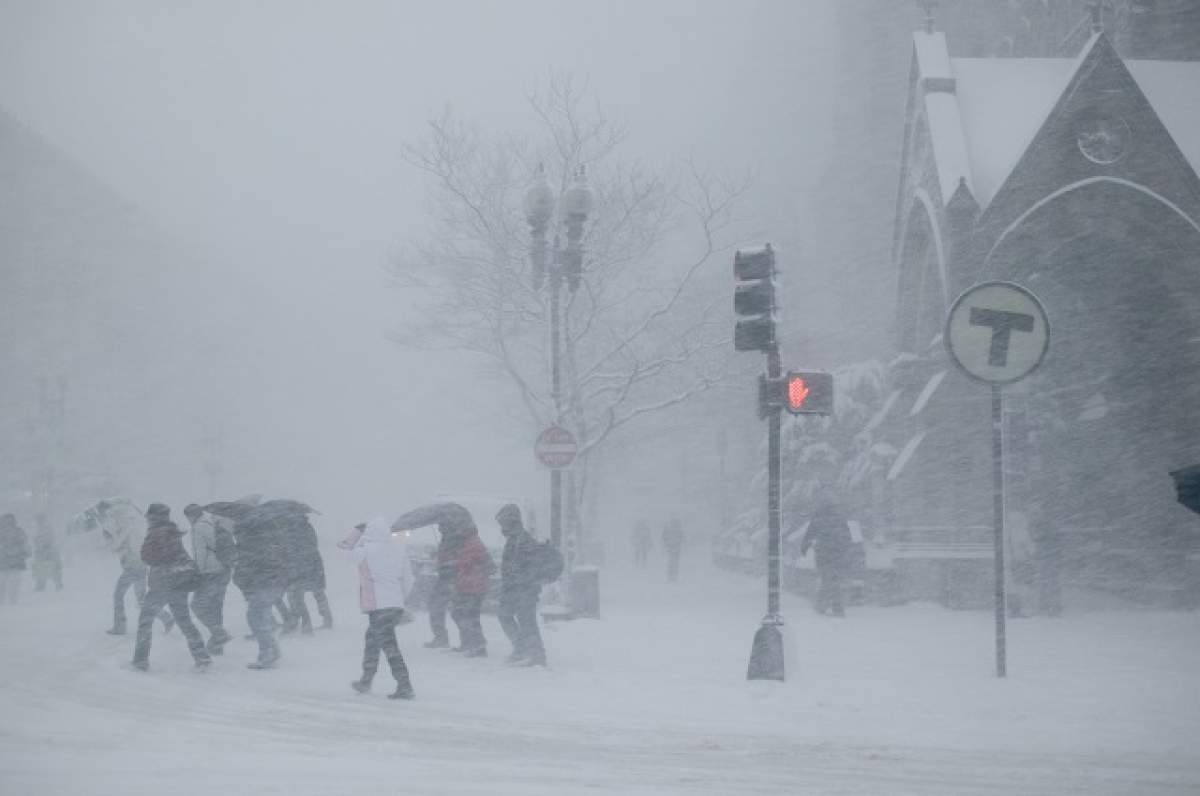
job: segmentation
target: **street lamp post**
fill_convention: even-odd
[[[562,425],[563,403],[561,376],[561,348],[562,326],[561,288],[564,281],[573,295],[581,284],[583,255],[582,242],[584,225],[593,203],[592,193],[588,187],[584,167],[580,166],[570,187],[556,200],[543,166],[539,165],[535,180],[524,196],[524,209],[531,236],[530,254],[534,289],[539,290],[548,283],[550,303],[549,327],[550,345],[551,394],[555,424]],[[552,544],[562,550],[562,471],[552,467],[550,475],[551,495],[550,532]],[[566,232],[566,247],[561,246],[556,231],[552,248],[548,243],[548,232],[556,209]],[[569,572],[575,553],[573,539],[568,539],[566,554]]]

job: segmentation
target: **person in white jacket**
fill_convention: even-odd
[[[406,664],[398,646],[395,629],[404,616],[406,601],[413,583],[413,575],[404,540],[393,538],[389,523],[383,517],[379,517],[359,526],[339,545],[359,568],[361,609],[368,617],[361,678],[352,682],[351,687],[359,693],[367,693],[377,670],[381,651],[385,654],[398,686],[390,699],[413,699],[414,693]]]

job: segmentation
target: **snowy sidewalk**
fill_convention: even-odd
[[[552,669],[509,669],[500,662],[509,649],[493,617],[485,620],[492,658],[476,661],[419,646],[428,637],[423,615],[399,631],[419,698],[403,705],[383,699],[391,679],[382,671],[371,697],[352,694],[365,622],[353,609],[352,574],[330,561],[330,594],[339,625],[332,633],[285,640],[283,666],[274,672],[248,672],[253,642],[235,641],[207,674],[195,674],[179,635],[156,635],[150,674],[126,671],[132,640],[104,636],[114,564],[104,560],[68,573],[68,591],[25,596],[24,605],[0,608],[0,794],[335,794],[381,792],[492,794],[639,793],[913,793],[1192,793],[1200,791],[1200,685],[1200,614],[1117,612],[1011,622],[1009,679],[992,677],[991,614],[951,612],[931,605],[852,609],[842,622],[815,616],[805,601],[784,597],[791,643],[787,684],[745,682],[749,646],[766,601],[760,581],[706,569],[690,560],[679,584],[660,583],[660,571],[602,573],[603,619],[551,624],[544,630]],[[231,631],[243,630],[243,600],[232,589],[226,609]]]

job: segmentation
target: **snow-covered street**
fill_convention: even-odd
[[[493,617],[484,618],[492,657],[478,661],[420,647],[427,635],[423,614],[399,633],[419,697],[410,704],[385,700],[391,679],[381,673],[372,696],[356,696],[347,685],[357,673],[364,619],[352,611],[354,587],[344,568],[331,567],[336,630],[285,642],[283,666],[272,672],[247,671],[254,644],[238,640],[206,674],[196,674],[178,633],[156,636],[148,675],[127,669],[132,639],[105,636],[113,561],[74,561],[63,593],[26,594],[23,604],[0,611],[5,643],[0,658],[0,792],[7,794],[275,793],[297,795],[371,792],[556,794],[600,791],[626,793],[1193,793],[1200,789],[1200,687],[1200,614],[1115,611],[1012,622],[1008,681],[993,679],[990,614],[951,611],[932,605],[853,609],[843,622],[814,615],[806,602],[789,595],[783,603],[791,634],[788,683],[745,682],[745,665],[763,600],[759,581],[713,570],[693,559],[679,584],[660,583],[659,571],[604,573],[604,619],[549,626],[545,633],[552,669],[510,669],[500,662],[509,649]],[[242,598],[231,589],[227,609],[231,630],[242,631]]]

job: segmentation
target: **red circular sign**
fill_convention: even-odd
[[[545,429],[538,437],[535,444],[535,454],[540,462],[547,467],[554,469],[568,468],[574,461],[578,452],[578,447],[574,436],[567,430],[558,426],[552,426]]]

